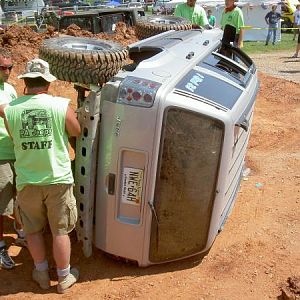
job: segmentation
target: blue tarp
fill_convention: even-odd
[[[120,4],[120,2],[112,0],[112,1],[105,3],[106,6],[119,6]]]

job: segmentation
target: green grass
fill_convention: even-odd
[[[296,47],[297,40],[297,36],[295,41],[293,41],[293,33],[282,33],[281,37],[281,41],[276,43],[274,46],[270,42],[268,46],[265,46],[265,41],[244,42],[243,44],[244,44],[242,49],[248,54],[253,54],[257,53],[257,54],[261,53],[265,53],[277,51],[286,51],[284,50],[290,51],[294,51]]]

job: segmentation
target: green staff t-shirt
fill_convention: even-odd
[[[241,29],[244,25],[244,21],[243,14],[240,8],[239,7],[235,7],[232,11],[225,12],[225,10],[222,14],[220,23],[223,30],[226,24],[230,25],[236,28],[236,34],[240,34],[239,33]]]
[[[205,11],[201,6],[196,4],[193,8],[189,6],[185,3],[183,3],[177,5],[175,11],[175,16],[183,17],[191,21],[193,23],[191,24],[196,24],[203,27],[207,25],[208,23],[207,17]]]
[[[5,115],[8,122],[8,127],[14,142],[14,149],[16,157],[15,168],[17,176],[16,181],[17,191],[22,190],[24,186],[29,184],[36,185],[65,184],[70,184],[74,182],[73,178],[68,150],[68,138],[65,126],[65,118],[68,106],[69,100],[64,98],[55,97],[45,94],[29,95],[20,97],[10,103],[5,109]]]

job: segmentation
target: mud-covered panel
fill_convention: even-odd
[[[197,95],[213,101],[218,104],[229,109],[233,109],[232,108],[239,98],[242,92],[242,90],[222,80],[195,70],[191,70],[177,85],[175,88],[179,90]]]
[[[157,220],[153,215],[151,230],[150,261],[158,262],[176,259],[197,253],[203,250],[206,244],[211,215],[214,202],[216,185],[223,138],[224,126],[221,122],[196,113],[181,110],[173,107],[166,113],[164,121],[164,129],[162,133],[162,143],[160,152],[159,167],[157,178],[154,205],[157,216]]]

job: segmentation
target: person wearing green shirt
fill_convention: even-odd
[[[212,11],[209,9],[207,12],[207,18],[209,23],[212,28],[214,28],[216,24],[216,19],[214,15],[212,15]]]
[[[70,267],[70,259],[71,247],[68,233],[74,229],[77,218],[76,200],[73,195],[73,178],[68,150],[68,137],[80,135],[80,126],[75,113],[69,106],[69,99],[48,95],[49,84],[57,78],[49,73],[49,66],[46,61],[39,59],[33,59],[27,63],[25,72],[17,78],[24,79],[25,87],[25,95],[17,98],[6,105],[0,105],[0,116],[4,118],[7,129],[13,140],[15,156],[16,186],[18,192],[16,201],[17,215],[25,231],[29,250],[34,262],[35,268],[32,273],[32,278],[43,289],[50,289],[50,281],[44,239],[42,231],[46,224],[49,223],[53,240],[53,254],[57,269],[58,281],[57,289],[58,293],[63,293],[79,279],[79,270]]]
[[[234,45],[240,48],[242,44],[243,39],[243,35],[244,19],[243,14],[241,9],[235,5],[235,0],[225,0],[225,8],[222,14],[220,23],[225,35],[226,31],[226,26],[229,26],[229,28],[233,28],[235,30]]]
[[[182,17],[186,19],[191,21],[194,29],[198,29],[202,27],[208,29],[210,28],[205,11],[202,6],[198,5],[196,5],[196,0],[187,0],[187,2],[186,3],[182,3],[177,5],[175,11],[175,16]]]
[[[0,117],[0,268],[7,269],[11,269],[16,265],[8,253],[3,235],[4,216],[11,215],[13,214],[14,186],[14,176],[12,168],[12,165],[15,158],[13,147],[13,143],[5,127],[4,120]],[[17,97],[16,91],[13,86],[7,83],[13,66],[12,61],[11,53],[4,48],[0,48],[0,105],[7,104]]]

